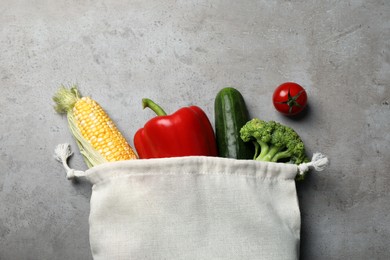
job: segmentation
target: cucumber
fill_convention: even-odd
[[[249,113],[242,95],[237,89],[231,87],[227,87],[222,89],[217,93],[214,104],[215,122],[216,142],[217,140],[218,153],[219,157],[239,159],[253,159],[254,153],[254,148],[253,144],[243,142],[240,136],[240,130],[242,126],[250,120]]]

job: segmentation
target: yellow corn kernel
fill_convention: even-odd
[[[73,113],[78,127],[82,135],[92,146],[96,150],[108,161],[112,161],[136,159],[137,157],[133,150],[119,131],[113,122],[97,102],[88,97],[81,97],[75,104],[73,108]]]

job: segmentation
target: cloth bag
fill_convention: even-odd
[[[71,153],[63,146],[62,153],[57,151],[57,158],[64,163],[68,178],[82,178],[92,183],[92,190],[89,221],[90,227],[90,245],[94,260],[107,259],[273,259],[299,259],[300,215],[295,183],[296,173],[304,171],[313,164],[298,165],[199,156],[125,161],[107,163],[91,168],[84,172],[71,169],[66,165],[66,159]]]

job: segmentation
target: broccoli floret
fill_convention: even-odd
[[[259,161],[282,162],[297,164],[309,161],[305,154],[305,149],[304,144],[299,135],[290,127],[286,126],[274,121],[265,121],[255,118],[248,122],[241,128],[240,133],[241,137],[244,142],[248,142],[252,141],[255,147],[255,152],[254,159]]]

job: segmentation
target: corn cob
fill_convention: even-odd
[[[123,160],[137,159],[137,155],[119,131],[113,122],[99,104],[94,100],[89,97],[81,97],[76,85],[69,89],[62,86],[54,96],[53,99],[56,104],[54,108],[58,113],[67,114],[69,126],[71,131],[89,168],[102,163]]]

